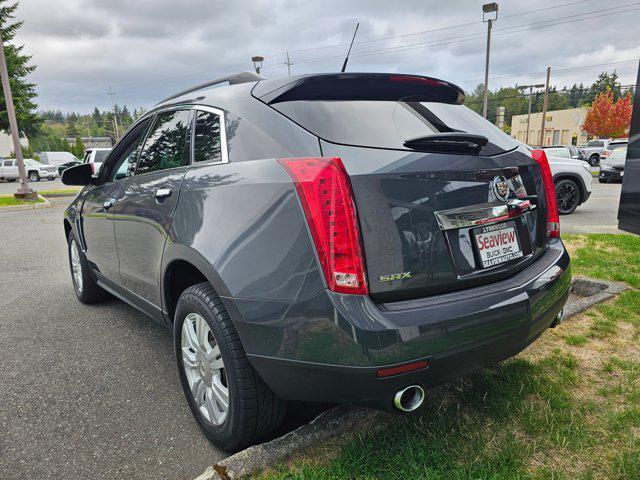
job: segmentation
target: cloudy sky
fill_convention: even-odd
[[[149,107],[173,92],[212,78],[252,68],[251,55],[265,56],[263,74],[270,78],[287,76],[286,51],[293,63],[291,73],[338,71],[357,21],[361,24],[349,64],[349,71],[401,72],[426,74],[452,81],[469,90],[483,81],[486,27],[482,22],[481,0],[224,0],[20,0],[17,16],[25,22],[15,41],[23,45],[38,67],[31,79],[38,84],[40,108],[88,112],[95,106],[108,109],[112,102],[106,91],[111,87],[117,103],[135,107]],[[559,86],[592,82],[600,71],[617,69],[624,85],[634,83],[640,57],[638,34],[640,1],[626,0],[499,0],[500,14],[493,30],[490,87],[543,82],[546,66],[552,66],[552,83]]]

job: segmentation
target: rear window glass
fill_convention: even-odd
[[[571,158],[571,156],[569,150],[561,147],[553,147],[549,148],[544,148],[545,151],[548,156],[558,157],[563,158]]]
[[[94,163],[103,163],[106,158],[110,152],[111,151],[99,150],[95,152]]]
[[[604,142],[602,141],[589,141],[587,145],[587,147],[604,147]]]
[[[609,150],[613,150],[618,149],[623,147],[627,147],[628,143],[629,142],[621,142],[613,143],[613,142],[609,144]]]
[[[483,135],[489,139],[489,143],[482,149],[481,154],[494,154],[518,148],[518,142],[465,106],[433,102],[354,101],[292,101],[279,103],[271,106],[322,139],[335,143],[357,146],[409,150],[403,145],[406,140],[443,132],[462,132]]]

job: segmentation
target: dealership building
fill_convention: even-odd
[[[546,112],[545,131],[542,145],[579,144],[585,144],[590,137],[582,129],[588,108],[574,108]],[[513,115],[511,125],[511,136],[522,142],[527,143],[527,114],[522,115]],[[542,112],[531,114],[529,125],[529,134],[528,145],[538,145],[541,131]]]

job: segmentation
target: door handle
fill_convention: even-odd
[[[155,193],[155,198],[159,200],[159,199],[163,199],[168,197],[172,195],[172,190],[169,188],[159,188]]]
[[[102,206],[104,210],[108,210],[109,209],[114,205],[116,201],[114,198],[111,198],[103,202]]]

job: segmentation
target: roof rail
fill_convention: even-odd
[[[235,74],[219,78],[199,84],[181,91],[162,100],[158,105],[195,91],[203,89],[212,86],[228,82],[230,85],[253,82],[259,81],[265,78],[255,72],[241,72]]]

